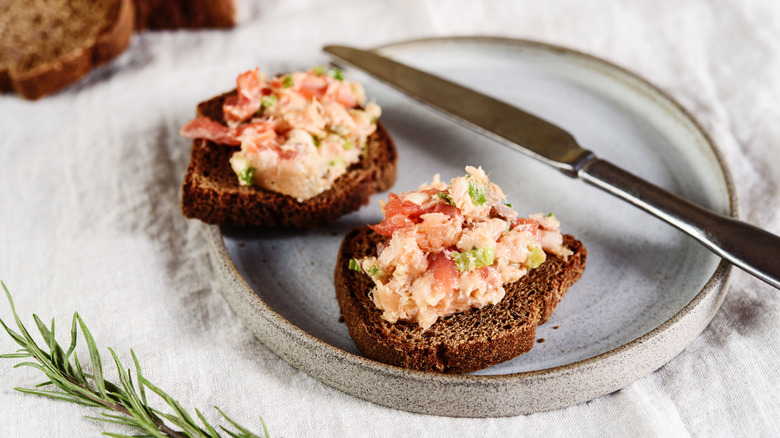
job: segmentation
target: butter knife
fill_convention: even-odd
[[[343,46],[325,46],[324,51],[336,58],[335,64],[344,63],[362,70],[385,83],[442,112],[457,122],[505,145],[554,167],[573,178],[579,178],[648,212],[678,228],[727,261],[780,290],[780,237],[734,218],[715,213],[656,186],[621,169],[580,146],[571,134],[557,126],[520,109],[460,85],[382,56],[375,52]]]

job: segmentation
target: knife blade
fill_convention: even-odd
[[[621,169],[580,146],[572,135],[563,129],[528,112],[450,81],[383,56],[374,51],[331,45],[323,49],[336,59],[335,64],[345,63],[359,69],[439,111],[457,122],[524,154],[531,156],[558,169],[571,177],[581,179],[642,209],[669,223],[695,239],[719,256],[780,290],[780,237],[734,218],[716,213],[669,192]]]

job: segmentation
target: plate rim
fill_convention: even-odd
[[[660,368],[690,344],[704,330],[720,307],[727,293],[733,266],[721,260],[711,277],[689,303],[660,325],[635,339],[598,355],[567,364],[538,370],[496,375],[461,375],[443,374],[406,369],[382,363],[345,351],[309,334],[276,312],[259,297],[239,272],[229,255],[220,225],[207,225],[206,232],[213,266],[218,275],[222,291],[233,309],[259,340],[291,365],[327,384],[354,396],[382,405],[408,411],[435,415],[465,417],[490,417],[522,414],[559,408],[596,398],[624,387]],[[592,388],[584,395],[564,397],[557,396],[548,402],[530,407],[521,402],[511,403],[498,413],[493,406],[470,411],[462,408],[449,410],[445,407],[437,405],[403,404],[373,397],[362,388],[355,390],[344,382],[310,367],[298,358],[292,357],[286,346],[279,345],[279,329],[300,343],[303,350],[322,350],[331,359],[348,362],[345,366],[386,377],[429,384],[439,388],[450,388],[454,385],[466,390],[485,386],[517,388],[524,385],[559,379],[607,363],[621,364],[642,346],[662,342],[684,322],[693,320],[684,341],[668,350],[678,350],[666,354],[667,358],[619,380],[611,379],[609,385],[603,385],[596,390]],[[678,102],[661,89],[637,74],[604,59],[570,48],[533,40],[493,36],[450,36],[412,39],[385,44],[374,48],[378,50],[423,44],[475,42],[523,46],[585,59],[630,77],[650,89],[682,115],[704,139],[714,157],[725,183],[731,215],[736,217],[739,208],[731,174],[716,143],[695,118]],[[275,327],[251,327],[247,318],[251,315],[258,316]],[[696,313],[704,307],[706,312],[702,315]]]

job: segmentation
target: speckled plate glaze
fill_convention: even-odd
[[[465,165],[481,165],[504,190],[520,214],[555,212],[565,231],[579,237],[590,251],[585,275],[568,293],[549,322],[537,330],[537,343],[530,353],[471,375],[441,375],[400,369],[361,357],[340,318],[331,280],[341,237],[354,225],[379,222],[378,194],[368,206],[326,228],[310,231],[244,229],[210,226],[207,231],[213,265],[227,301],[250,330],[284,360],[326,384],[360,398],[402,410],[437,415],[465,417],[509,416],[554,409],[593,399],[622,388],[662,366],[692,342],[710,322],[725,296],[730,267],[680,232],[625,203],[457,125],[355,70],[346,74],[364,82],[368,93],[383,107],[382,119],[395,138],[400,156],[395,192],[413,190],[439,172],[444,180],[463,174]],[[512,103],[568,129],[585,148],[650,181],[718,212],[735,215],[736,204],[727,171],[709,138],[681,107],[649,83],[608,62],[569,49],[528,41],[479,37],[418,40],[380,47],[380,52]]]

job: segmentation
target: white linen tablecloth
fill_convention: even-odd
[[[75,87],[33,103],[8,94],[0,95],[0,277],[11,290],[23,322],[34,329],[31,313],[57,321],[60,342],[66,344],[73,312],[79,311],[101,348],[108,380],[117,380],[106,347],[112,347],[128,367],[133,347],[148,378],[192,411],[197,408],[216,421],[215,404],[240,423],[259,432],[261,415],[273,436],[403,436],[426,437],[539,435],[548,436],[770,436],[780,431],[780,343],[780,292],[737,270],[725,302],[707,330],[683,352],[656,372],[613,394],[557,411],[508,418],[456,419],[413,414],[382,407],[341,393],[292,368],[255,339],[225,303],[210,267],[201,224],[184,219],[179,210],[180,186],[189,158],[190,142],[178,136],[178,127],[192,117],[195,103],[232,87],[237,73],[258,65],[269,71],[302,68],[326,61],[320,47],[330,42],[368,47],[416,37],[459,35],[493,35],[531,39],[561,45],[596,55],[642,75],[677,99],[710,133],[733,174],[743,220],[780,234],[780,4],[774,1],[702,0],[666,1],[446,1],[424,0],[385,2],[347,1],[239,1],[239,25],[233,30],[149,32],[135,36],[128,52]],[[14,360],[1,360],[0,365],[0,437],[78,437],[130,431],[84,418],[99,415],[98,410],[19,393],[13,387],[31,387],[44,379],[30,368],[13,369]],[[0,331],[0,353],[14,352],[17,344]],[[3,297],[0,318],[14,322]]]

